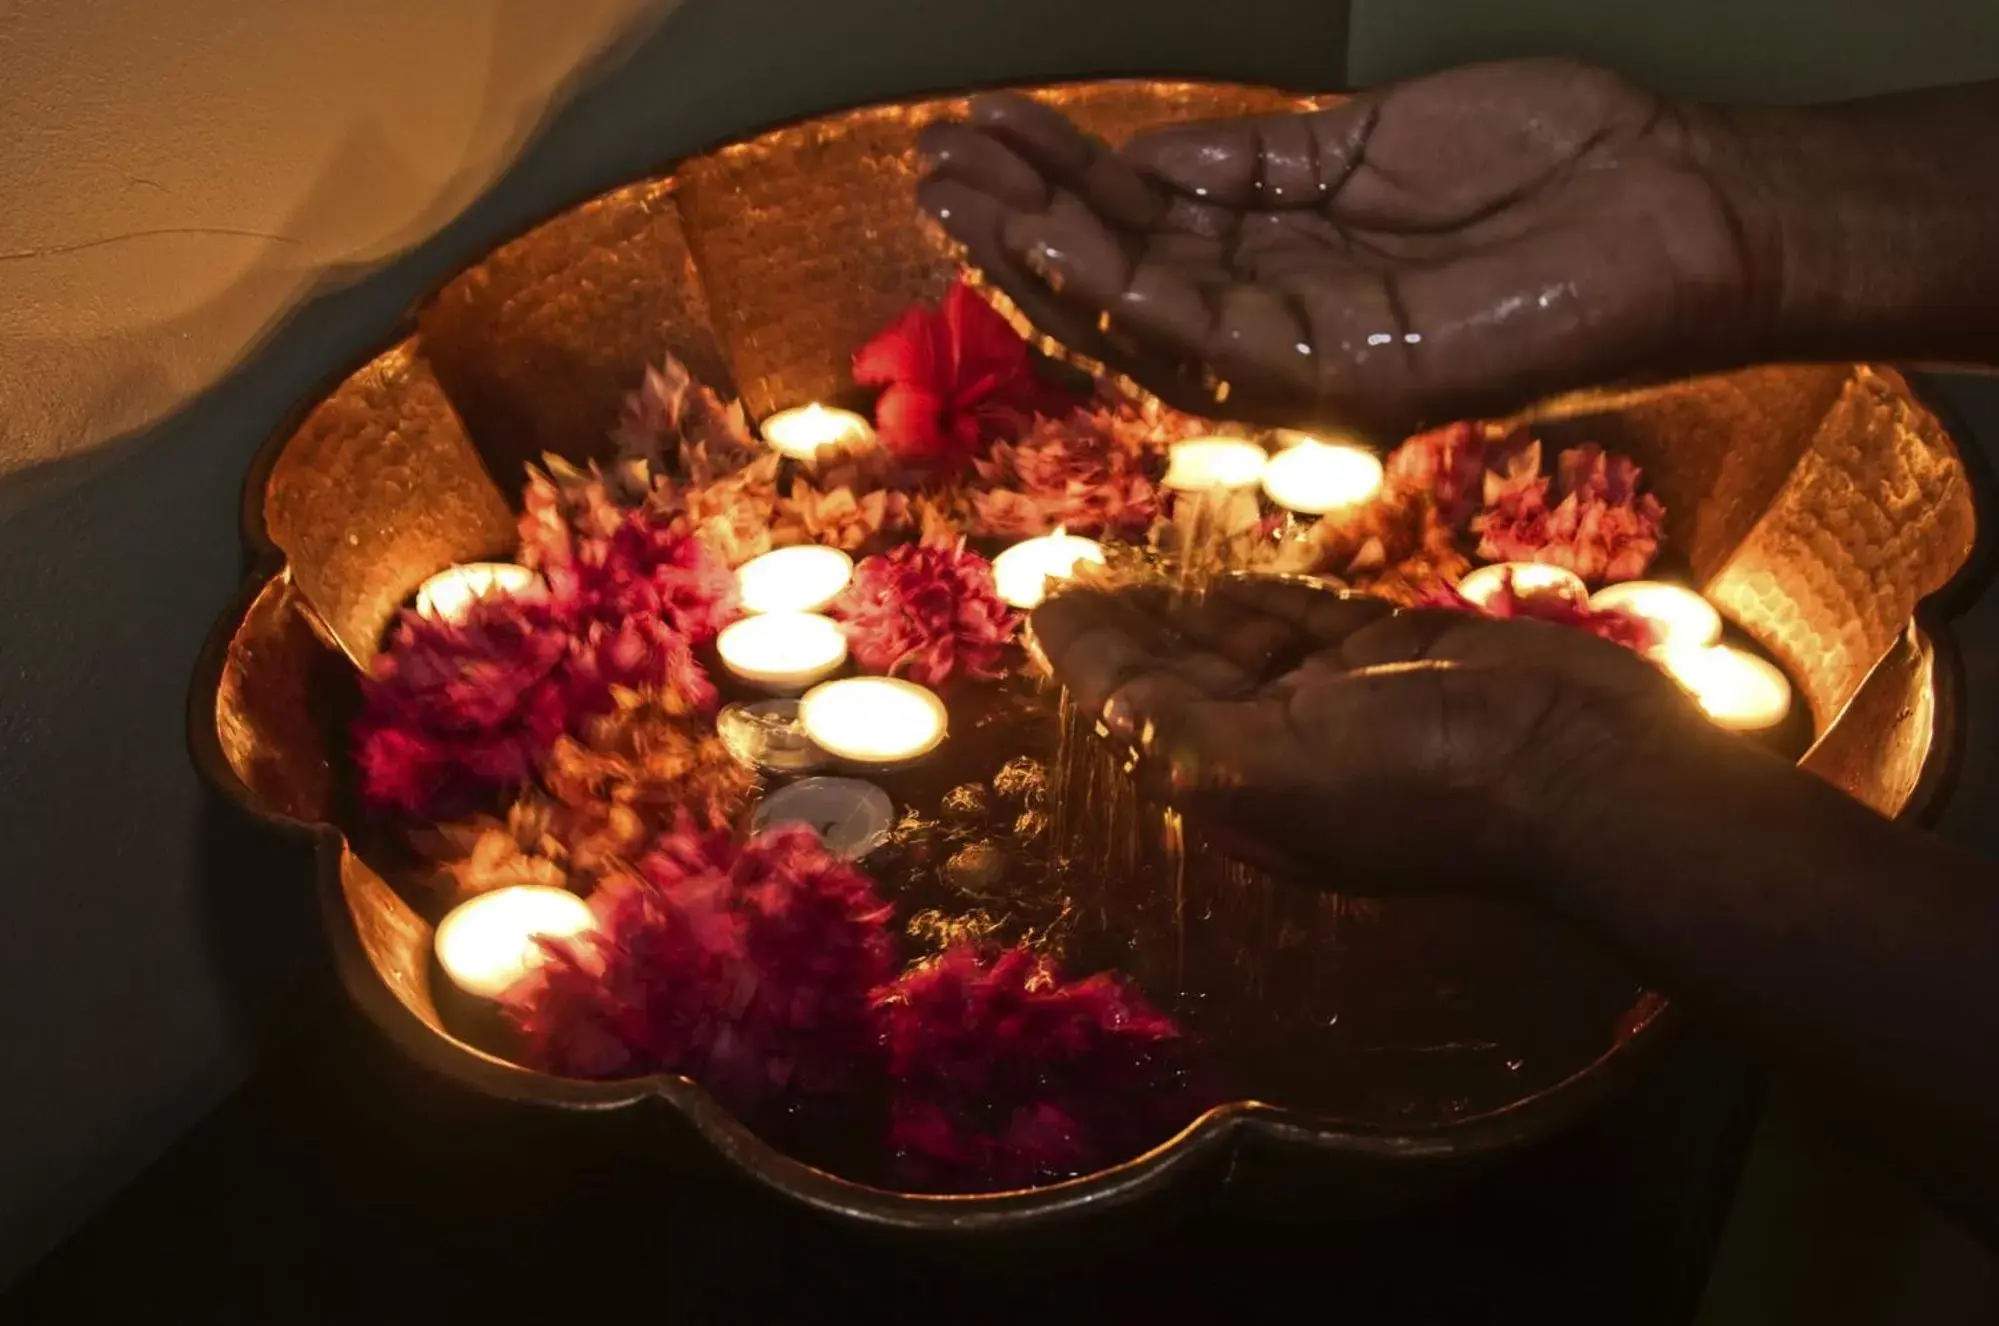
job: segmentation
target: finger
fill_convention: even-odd
[[[1234,280],[1212,255],[1186,261],[1187,237],[1177,235],[1169,246],[1149,244],[1134,257],[1132,238],[1112,229],[1071,194],[1059,193],[1045,212],[1009,214],[1001,234],[1010,257],[1074,302],[1100,309],[1112,329],[1135,342],[1147,360],[1158,363],[1197,359],[1216,379],[1283,414],[1285,403],[1310,398],[1316,393],[1319,375],[1304,311],[1282,288]],[[1213,405],[1229,403],[1228,394],[1218,394]],[[1229,412],[1239,414],[1242,402],[1235,402]]]
[[[1310,577],[1266,575],[1225,577],[1214,586],[1212,597],[1283,623],[1298,632],[1315,651],[1341,646],[1354,634],[1392,617],[1395,609],[1385,601],[1368,596],[1349,594]]]
[[[1156,222],[1167,207],[1164,195],[1143,173],[1094,136],[1086,134],[1055,109],[1020,95],[1002,93],[975,97],[971,104],[972,125],[1002,141],[1051,180],[1078,194],[1092,210],[1119,227],[1146,227]]]
[[[932,162],[928,178],[954,180],[996,199],[1005,207],[1033,211],[1046,207],[1050,194],[1049,184],[1040,173],[997,138],[960,123],[944,122],[928,126],[918,137],[918,148]]]
[[[917,201],[965,248],[968,263],[1009,298],[1035,326],[1073,352],[1108,363],[1124,358],[1099,333],[1100,311],[1061,297],[1040,279],[1013,259],[1000,235],[1007,218],[1015,214],[998,199],[957,180],[933,178],[918,184]]]
[[[1246,696],[1255,690],[1258,679],[1219,654],[1189,649],[1160,619],[1139,609],[1123,595],[1089,594],[1094,601],[1086,611],[1056,610],[1056,604],[1079,597],[1074,591],[1037,609],[1033,622],[1035,637],[1054,674],[1081,709],[1101,719],[1119,737],[1141,744],[1154,717],[1191,702]]]
[[[1164,359],[1134,343],[1109,321],[1103,309],[1057,291],[1016,259],[999,237],[1006,218],[1017,215],[997,199],[957,180],[932,178],[918,184],[918,201],[966,251],[967,262],[1003,294],[1041,331],[1073,353],[1096,361],[1110,370],[1129,375],[1174,409],[1197,414],[1214,412],[1218,402],[1197,367]]]
[[[1180,192],[1205,201],[1239,209],[1275,209],[1323,206],[1336,197],[1365,160],[1366,143],[1375,123],[1377,101],[1371,97],[1358,97],[1331,109],[1293,114],[1250,116],[1207,123],[1171,126],[1138,135],[1122,150],[1126,160]]]

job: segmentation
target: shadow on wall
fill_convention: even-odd
[[[310,269],[303,246],[275,245],[189,309],[98,336],[0,337],[0,359],[25,371],[0,377],[0,435],[47,458],[0,479],[0,794],[8,847],[0,905],[0,1037],[8,1079],[36,1084],[13,1098],[0,1155],[0,1284],[6,1281],[200,1113],[240,1075],[253,1035],[286,1025],[291,991],[325,986],[302,846],[270,841],[204,799],[183,751],[185,682],[204,633],[242,574],[236,505],[249,454],[292,406],[385,341],[405,307],[458,266],[554,209],[754,127],[841,105],[969,84],[1129,72],[1203,73],[1314,88],[1339,82],[1346,7],[1326,0],[1238,0],[1220,33],[1207,7],[1157,0],[954,0],[686,0],[661,22],[652,9],[629,40],[561,94],[567,100],[530,134],[524,120],[486,142],[526,145],[504,176],[421,243],[417,237],[482,186],[481,165],[432,183],[435,204],[324,269]],[[421,161],[395,148],[401,128],[359,117],[267,234],[306,235],[375,187],[406,190]],[[100,446],[54,418],[117,418],[205,371],[186,345],[233,333],[240,347],[279,306],[305,297],[232,372],[155,423]],[[471,92],[485,108],[523,106],[519,88],[501,85],[551,33],[550,7],[507,0],[489,52],[434,48],[424,57],[443,66],[485,60],[490,81]],[[183,276],[169,251],[128,240],[136,276],[171,293]],[[428,20],[454,6],[439,0],[385,9],[380,21]],[[54,326],[68,315],[60,266],[42,276]],[[80,254],[0,258],[0,280]],[[254,179],[267,163],[222,155],[206,165]]]

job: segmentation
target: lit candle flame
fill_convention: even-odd
[[[807,735],[822,749],[835,756],[859,764],[881,766],[910,762],[928,753],[944,740],[948,720],[942,701],[926,688],[903,679],[873,676],[848,678],[823,684],[806,693],[801,702],[800,719]]]
[[[800,690],[831,674],[847,659],[846,636],[838,624],[819,613],[781,612],[747,617],[725,628],[715,640],[718,654],[732,674],[771,690]]]
[[[737,571],[739,595],[744,610],[751,613],[814,612],[829,604],[849,583],[854,568],[850,555],[835,548],[809,544],[777,549],[745,562]]]
[[[547,956],[537,938],[568,938],[592,929],[595,920],[588,905],[578,896],[561,889],[537,885],[503,887],[477,895],[454,909],[439,923],[433,941],[439,964],[456,985],[474,996],[493,999],[544,961]]]

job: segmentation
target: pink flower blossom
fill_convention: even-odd
[[[1080,534],[1141,538],[1160,510],[1160,493],[1144,463],[1146,454],[1119,433],[1119,423],[1107,409],[1077,410],[1061,418],[1039,418],[1017,442],[996,441],[987,456],[972,461],[976,477],[970,496],[980,533],[998,536],[1044,535],[1060,528]]]
[[[599,925],[589,936],[550,945],[550,960],[504,996],[504,1005],[522,1032],[527,1062],[546,1071],[593,1078],[666,1070],[690,1075],[732,1108],[754,1112],[798,1093],[819,1094],[847,1089],[875,1060],[870,994],[892,971],[892,946],[886,924],[890,910],[858,868],[831,855],[809,830],[795,826],[768,831],[739,848],[724,833],[700,834],[685,826],[658,840],[634,873],[610,880],[590,900]]]
[[[615,626],[634,614],[656,616],[697,646],[711,638],[738,613],[735,577],[722,556],[665,512],[647,506],[620,508],[606,496],[601,478],[589,477],[562,484],[539,472],[531,472],[521,520],[522,562],[544,574],[556,604],[574,623],[600,622]]]
[[[1479,508],[1483,492],[1486,445],[1479,425],[1464,421],[1410,437],[1390,453],[1385,463],[1385,484],[1402,493],[1427,495],[1446,524],[1457,528]]]
[[[1463,597],[1453,586],[1434,585],[1415,606],[1473,613],[1503,620],[1535,620],[1582,630],[1628,649],[1645,650],[1658,643],[1652,623],[1643,617],[1618,609],[1600,609],[1574,601],[1556,589],[1518,590],[1511,575],[1505,574],[1499,589],[1481,606]]]
[[[935,689],[958,673],[987,679],[1001,674],[1004,647],[1020,619],[997,595],[989,561],[966,548],[962,539],[954,543],[906,544],[862,561],[833,610],[846,624],[851,654],[864,671],[905,676]]]
[[[493,793],[527,784],[537,759],[568,726],[572,711],[562,675],[570,640],[555,609],[540,595],[522,595],[476,600],[457,624],[405,612],[362,684],[362,710],[353,730],[362,797],[371,803],[414,816],[447,816],[468,810]]]
[[[1530,561],[1562,566],[1593,584],[1641,577],[1657,553],[1662,536],[1664,509],[1653,495],[1636,491],[1641,472],[1629,458],[1606,453],[1595,445],[1578,446],[1562,454],[1557,467],[1560,499],[1551,505],[1551,481],[1540,473],[1540,447],[1537,441],[1519,450],[1503,469],[1489,470],[1485,478],[1484,509],[1471,523],[1479,538],[1478,555],[1490,561]]]
[[[1190,1051],[1173,1022],[1117,978],[1106,973],[1065,983],[1048,959],[1020,947],[992,956],[965,944],[911,969],[875,996],[891,1089],[890,1141],[899,1180],[921,1189],[964,1191],[1016,1188],[1063,1179],[1137,1155],[1188,1123],[1210,1102],[1192,1082]]]

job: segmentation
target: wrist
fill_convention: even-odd
[[[1712,184],[1735,225],[1750,279],[1746,302],[1766,359],[1801,360],[1872,357],[1989,360],[1999,348],[1999,242],[1999,151],[1992,146],[1999,121],[1999,85],[1914,94],[1817,108],[1685,108],[1689,156]]]
[[[1821,787],[1795,766],[1693,715],[1677,714],[1628,735],[1618,751],[1570,770],[1569,787],[1540,855],[1546,866],[1529,885],[1529,900],[1584,924],[1605,922],[1646,892],[1684,892],[1690,878],[1713,878],[1732,872],[1748,859],[1779,858],[1796,864],[1811,853],[1810,828]]]

